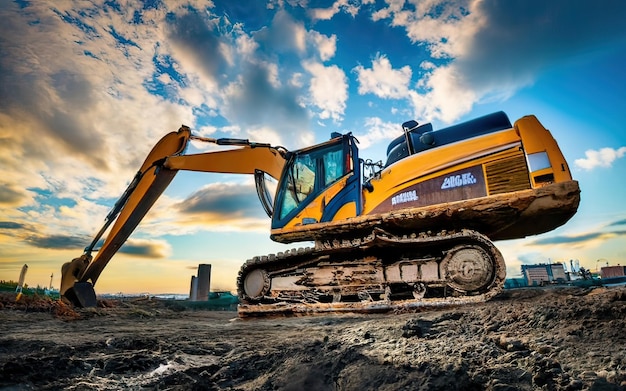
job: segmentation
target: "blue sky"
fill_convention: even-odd
[[[371,0],[309,1],[137,1],[61,1],[2,1],[0,7],[0,169],[0,279],[17,279],[23,263],[30,265],[26,282],[33,285],[59,285],[61,263],[80,255],[158,138],[185,123],[202,136],[246,138],[294,149],[325,141],[333,131],[353,132],[360,141],[361,157],[382,160],[389,141],[401,134],[400,124],[411,118],[438,128],[502,109],[513,120],[534,113],[557,139],[583,192],[578,214],[566,225],[548,234],[496,243],[506,258],[510,278],[520,274],[520,264],[574,259],[594,271],[600,264],[626,264],[626,113],[626,77],[622,69],[626,59],[626,2],[605,0],[592,2],[576,0],[532,1],[375,1]],[[108,265],[96,285],[97,292],[188,292],[190,278],[200,262],[213,264],[213,289],[234,289],[237,270],[247,258],[292,248],[269,240],[269,222],[255,196],[252,178],[242,176],[180,173],[119,254]]]

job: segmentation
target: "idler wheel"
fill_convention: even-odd
[[[448,286],[461,293],[478,293],[486,288],[493,282],[494,276],[494,265],[489,253],[482,248],[478,246],[461,245],[453,248],[449,251],[441,264],[443,275],[445,276]]]
[[[270,286],[270,280],[268,275],[266,271],[262,269],[255,269],[250,272],[245,276],[243,284],[244,292],[250,299],[260,299],[269,292]]]

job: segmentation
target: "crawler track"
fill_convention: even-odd
[[[489,239],[478,232],[467,230],[457,232],[419,233],[399,237],[376,229],[367,236],[350,240],[318,241],[314,248],[303,248],[251,259],[242,266],[237,279],[238,292],[242,302],[239,307],[240,317],[275,314],[334,312],[381,312],[419,307],[432,307],[458,305],[487,300],[501,291],[505,277],[505,265],[501,254]]]

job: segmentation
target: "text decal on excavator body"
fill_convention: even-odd
[[[477,183],[477,178],[470,172],[466,172],[468,173],[464,173],[457,175],[449,176],[445,178],[442,185],[441,184],[441,189],[448,189],[458,187],[475,184]]]
[[[481,165],[477,165],[448,173],[444,175],[436,177],[410,185],[387,198],[374,209],[372,213],[385,213],[393,210],[439,204],[487,196],[484,173]]]
[[[411,190],[413,191],[404,192],[399,194],[391,198],[392,205],[396,205],[402,203],[417,201],[419,198],[415,190]]]

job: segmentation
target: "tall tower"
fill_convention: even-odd
[[[199,264],[198,268],[197,285],[197,301],[208,301],[209,297],[210,284],[211,270],[211,264]]]
[[[190,290],[189,299],[191,301],[197,301],[197,288],[198,288],[197,284],[197,280],[196,276],[191,276]]]

